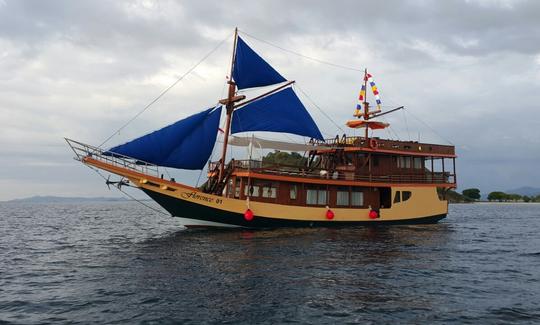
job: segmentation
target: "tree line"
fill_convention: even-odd
[[[520,194],[507,193],[499,191],[495,191],[489,193],[487,197],[488,201],[505,202],[540,202],[540,194],[535,196],[519,195]],[[469,188],[471,189],[466,189],[461,192],[463,196],[471,201],[475,201],[481,198],[480,190],[476,188]]]

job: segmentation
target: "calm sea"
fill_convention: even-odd
[[[497,204],[451,205],[448,218],[434,225],[338,229],[288,229],[261,231],[184,230],[175,219],[152,211],[133,202],[99,202],[87,204],[0,204],[0,323],[194,323],[356,323],[540,323],[540,204]]]

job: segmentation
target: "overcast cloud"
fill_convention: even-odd
[[[69,137],[93,144],[99,144],[224,39],[230,36],[218,50],[162,99],[108,143],[115,145],[211,106],[222,96],[231,53],[233,28],[239,26],[247,42],[289,79],[297,81],[302,90],[341,125],[352,115],[363,73],[318,63],[280,50],[249,35],[308,56],[350,67],[367,68],[373,73],[386,109],[404,104],[406,111],[389,115],[387,119],[392,125],[392,133],[381,132],[379,136],[455,144],[459,157],[457,165],[459,188],[480,187],[483,192],[526,186],[540,186],[540,174],[537,169],[540,158],[540,112],[538,108],[540,84],[540,1],[471,0],[453,1],[221,1],[18,1],[0,0],[0,163],[0,200],[33,195],[118,196],[116,192],[108,192],[100,177],[74,160],[62,137]],[[302,99],[325,134],[331,136],[341,132],[300,92]],[[175,178],[192,183],[197,179],[198,172],[173,171]]]

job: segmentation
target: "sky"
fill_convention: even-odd
[[[230,63],[234,28],[239,27],[241,37],[289,80],[296,80],[296,90],[324,134],[331,137],[339,133],[353,112],[365,67],[369,70],[378,86],[385,111],[403,105],[406,110],[386,115],[392,129],[377,136],[456,145],[459,190],[476,186],[485,193],[525,186],[540,186],[540,174],[537,167],[540,160],[540,25],[540,2],[520,0],[300,1],[103,1],[20,1],[0,0],[0,200],[39,195],[77,196],[119,196],[118,191],[109,191],[98,174],[74,160],[64,136],[97,146],[114,134],[105,147],[119,144],[212,106],[223,96]],[[215,51],[164,96],[124,129],[118,129],[216,47]],[[194,185],[201,172],[170,170],[176,179]],[[240,155],[239,149],[233,149],[233,155]]]

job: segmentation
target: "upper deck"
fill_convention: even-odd
[[[406,155],[429,157],[434,157],[455,158],[455,147],[450,145],[444,145],[427,143],[423,143],[415,141],[401,141],[397,140],[381,139],[377,137],[368,138],[357,136],[344,136],[340,137],[336,136],[335,138],[327,139],[323,141],[314,141],[314,145],[323,145],[332,147],[328,150],[342,149],[346,151],[358,151],[375,152],[391,154]],[[322,152],[328,151],[324,149]]]
[[[375,138],[353,137],[343,136],[323,141],[311,141],[314,149],[309,151],[304,164],[292,166],[268,161],[242,160],[231,160],[227,167],[227,177],[231,175],[238,177],[251,177],[278,181],[329,184],[339,185],[356,184],[363,184],[367,186],[392,186],[392,184],[404,184],[424,186],[456,187],[455,160],[456,156],[454,146],[424,143],[412,141],[400,141]],[[220,162],[209,163],[209,178],[217,177]]]

